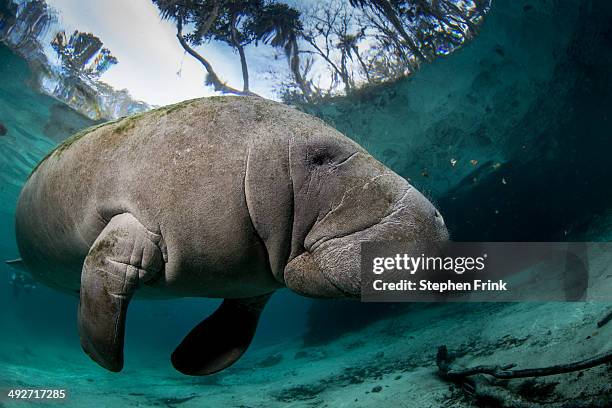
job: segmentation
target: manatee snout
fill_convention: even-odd
[[[361,292],[361,244],[365,242],[380,242],[391,241],[416,242],[423,245],[430,250],[448,239],[449,235],[442,216],[431,202],[424,197],[421,193],[398,176],[392,175],[398,178],[390,184],[407,184],[398,199],[391,203],[378,221],[354,231],[327,235],[322,223],[315,224],[305,242],[305,252],[294,259],[286,266],[285,273],[286,283],[294,290],[306,296],[323,297],[358,297]],[[353,200],[350,205],[352,211],[347,211],[347,220],[352,217],[352,223],[359,225],[359,218],[370,218],[381,209],[360,205],[360,200]],[[324,219],[323,223],[328,222],[340,230],[338,222]],[[365,196],[361,202],[377,201],[370,196]]]

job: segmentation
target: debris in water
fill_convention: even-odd
[[[478,164],[478,160],[472,159],[471,161],[470,159],[470,164],[474,166]]]
[[[453,158],[451,158],[450,163],[452,167],[455,167],[456,163],[457,165],[458,160]]]
[[[606,316],[597,323],[597,327],[600,328],[602,327],[611,321],[612,321],[612,311],[610,311]]]

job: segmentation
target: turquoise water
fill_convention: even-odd
[[[435,360],[437,345],[460,351],[459,362],[465,365],[516,363],[523,369],[584,359],[611,349],[612,323],[597,329],[596,323],[612,306],[603,303],[396,305],[314,301],[283,290],[275,294],[264,313],[252,347],[236,365],[214,376],[198,378],[182,376],[173,369],[168,357],[187,332],[216,308],[218,300],[188,299],[131,302],[127,327],[124,371],[115,375],[99,368],[81,351],[76,324],[77,299],[40,286],[28,293],[15,294],[9,280],[11,269],[0,263],[0,388],[60,388],[68,391],[66,402],[44,402],[61,406],[300,407],[372,406],[439,407],[500,406],[502,399],[475,396],[438,378]],[[612,195],[610,166],[612,94],[612,5],[606,1],[574,1],[558,2],[495,2],[478,36],[460,50],[426,65],[410,78],[320,104],[300,106],[355,139],[396,172],[409,179],[440,207],[455,241],[609,241],[612,234]],[[35,89],[34,73],[26,61],[1,44],[0,49],[0,121],[8,131],[0,140],[0,259],[17,258],[13,221],[17,196],[31,170],[42,157],[73,132],[95,123]],[[535,406],[611,406],[612,372],[606,364],[583,372],[531,380],[513,380],[503,386],[507,407],[529,402]],[[14,401],[0,396],[0,407],[39,406],[38,401]],[[606,283],[612,291],[612,277]]]

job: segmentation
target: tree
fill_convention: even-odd
[[[103,47],[102,41],[96,36],[90,33],[75,31],[68,37],[64,31],[59,31],[52,41],[51,45],[59,58],[61,63],[62,69],[69,78],[73,77],[97,79],[113,65],[117,64],[117,60],[111,53],[109,49]]]
[[[206,84],[213,86],[216,91],[244,95],[251,95],[249,69],[245,49],[249,46],[268,45],[283,52],[288,62],[291,81],[283,81],[283,95],[289,95],[293,102],[296,97],[309,102],[341,92],[349,93],[365,84],[373,84],[396,80],[417,70],[420,64],[450,52],[474,35],[492,0],[473,0],[462,2],[454,0],[342,0],[320,1],[298,10],[282,2],[273,0],[152,0],[159,9],[162,17],[175,23],[179,42],[185,51],[201,63],[207,72]],[[214,70],[210,61],[194,48],[211,41],[219,41],[231,47],[239,56],[243,82],[242,89],[233,88],[224,82]]]
[[[245,50],[246,46],[257,40],[257,36],[253,31],[257,19],[261,17],[261,11],[266,8],[263,0],[152,0],[159,9],[163,18],[174,21],[177,27],[177,37],[184,50],[201,63],[207,71],[206,83],[213,86],[215,90],[220,92],[246,95],[253,94],[250,90],[248,65]],[[223,82],[213,68],[211,63],[202,55],[196,51],[193,47],[201,45],[213,40],[225,43],[237,51],[240,61],[243,80],[242,91],[232,87]],[[187,34],[182,33],[186,26],[193,29]]]
[[[479,0],[458,3],[451,0],[324,0],[302,9],[302,26],[298,43],[300,47],[298,54],[308,55],[301,70],[302,83],[308,84],[308,89],[301,93],[308,102],[336,94],[341,90],[346,94],[367,84],[377,84],[396,80],[416,71],[422,63],[451,52],[473,36],[490,4],[490,0]],[[328,81],[317,81],[316,77],[326,70]]]
[[[221,2],[218,15],[211,27],[210,32],[213,39],[227,44],[237,50],[240,58],[243,81],[243,93],[249,94],[249,78],[248,67],[244,47],[255,40],[255,35],[252,30],[253,21],[257,19],[259,15],[259,11],[263,8],[263,1],[259,0],[231,0]]]
[[[411,35],[407,33],[402,22],[397,9],[397,0],[395,5],[388,0],[349,0],[350,5],[364,9],[364,8],[369,7],[374,11],[383,15],[392,25],[400,35],[406,46],[414,56],[416,59],[416,63],[412,63],[410,58],[407,61],[413,69],[417,69],[420,61],[426,59],[414,41]]]
[[[6,1],[2,0],[4,1],[0,1],[0,33],[6,30],[10,27],[15,23],[18,8],[16,4],[11,1]]]
[[[478,23],[490,7],[491,0],[476,0],[472,2],[462,2],[461,6],[451,0],[349,0],[350,4],[366,12],[372,24],[386,37],[384,41],[386,47],[391,46],[402,54],[402,58],[413,72],[423,62],[430,61],[439,55],[444,55],[463,44],[466,39],[470,39],[477,33]]]
[[[261,42],[283,50],[295,83],[301,91],[304,97],[309,100],[312,92],[310,84],[304,77],[301,72],[300,51],[298,43],[298,38],[302,35],[303,25],[301,19],[301,13],[297,10],[285,4],[279,3],[268,3],[259,12],[255,18],[251,20],[249,30],[255,34],[256,42]]]

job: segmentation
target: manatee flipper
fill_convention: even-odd
[[[162,236],[149,232],[133,215],[125,213],[113,217],[94,242],[85,260],[82,271],[78,323],[82,348],[98,364],[111,371],[118,372],[123,368],[123,346],[126,314],[129,301],[140,283],[145,283],[158,275],[164,267],[164,259],[159,245]]]
[[[172,354],[171,360],[174,367],[180,372],[187,375],[208,375],[222,370],[230,366],[242,356],[250,344],[254,336],[261,312],[272,294],[268,294],[251,298],[237,299],[226,299],[215,312],[195,327],[184,339]]]

